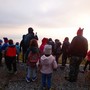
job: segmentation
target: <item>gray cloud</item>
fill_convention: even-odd
[[[78,24],[75,22],[77,22],[79,17],[85,15],[83,14],[88,15],[90,15],[90,9],[89,11],[90,6],[89,3],[90,5],[90,0],[0,0],[0,27],[7,26],[12,26],[19,25],[17,26],[21,25],[30,24],[37,25],[41,27],[67,27],[72,25],[73,26]]]

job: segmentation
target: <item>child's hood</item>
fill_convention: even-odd
[[[41,57],[42,62],[45,64],[47,64],[51,62],[53,60],[49,59],[51,58],[51,55],[47,57],[48,56],[43,55],[43,57]]]

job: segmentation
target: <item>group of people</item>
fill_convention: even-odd
[[[70,58],[69,67],[70,65],[69,69],[70,67],[70,71],[67,78],[66,76],[65,79],[71,82],[76,82],[78,77],[79,69],[79,67],[84,58],[87,56],[88,46],[88,42],[86,38],[84,37],[83,36],[83,30],[84,30],[83,28],[79,28],[77,31],[77,36],[75,36],[72,40],[70,44],[69,39],[70,38],[66,37],[65,38],[62,44],[61,43],[58,39],[55,39],[55,43],[52,39],[53,38],[43,38],[40,47],[38,47],[37,40],[39,39],[35,39],[35,38],[30,41],[30,46],[28,50],[26,52],[26,56],[25,60],[29,59],[27,58],[29,54],[30,51],[35,52],[36,50],[39,54],[38,53],[39,57],[39,62],[36,64],[37,66],[34,68],[33,69],[31,64],[28,65],[27,75],[26,78],[27,82],[30,82],[36,80],[37,76],[36,69],[37,71],[37,67],[38,65],[38,69],[39,67],[42,74],[42,87],[45,88],[46,86],[46,84],[49,89],[50,89],[51,85],[51,80],[53,69],[56,69],[58,66],[58,60],[61,54],[62,54],[62,64],[61,66],[65,68],[68,56]],[[89,65],[90,63],[87,62],[84,68],[85,71],[85,69],[88,63]],[[34,45],[35,46],[39,49],[37,50],[35,48],[33,49]],[[32,77],[31,74],[32,70],[33,72]],[[36,42],[36,46],[35,44]]]
[[[15,42],[17,43],[15,45],[12,39],[7,40],[9,39],[6,37],[2,38],[4,39],[4,44],[3,42],[0,38],[0,66],[3,66],[2,61],[3,56],[4,57],[6,66],[8,70],[9,73],[13,73],[11,72],[16,73],[17,73],[17,69],[16,62],[19,62],[19,57],[20,49],[19,42]],[[2,43],[3,43],[3,44],[2,45]]]
[[[24,34],[20,43],[20,49],[18,50],[22,51],[23,55],[23,62],[26,63],[28,68],[27,69],[26,81],[28,82],[35,81],[37,78],[37,69],[39,69],[41,73],[42,77],[42,86],[43,90],[45,90],[46,87],[50,90],[51,86],[51,79],[54,68],[56,70],[58,66],[58,61],[60,56],[62,55],[62,62],[61,67],[65,68],[67,62],[67,58],[69,58],[69,67],[70,71],[67,78],[66,76],[65,79],[71,82],[76,82],[78,77],[79,69],[79,67],[84,58],[87,56],[88,61],[87,61],[85,65],[84,70],[85,71],[88,64],[89,64],[89,71],[90,69],[90,50],[87,54],[88,48],[88,43],[87,39],[83,36],[83,28],[79,28],[77,31],[77,35],[72,39],[71,43],[69,42],[69,38],[67,37],[66,36],[62,44],[59,39],[55,39],[55,43],[52,39],[53,38],[46,38],[44,37],[40,46],[38,46],[38,36],[32,31],[34,31],[32,27],[28,28],[28,34],[25,35]],[[17,50],[16,47],[16,46],[18,43],[15,45],[13,44],[13,40],[9,40],[8,43],[7,47],[4,52],[5,60],[8,70],[10,71],[12,70],[11,65],[12,62],[13,66],[13,71],[15,74],[17,70],[16,63],[16,55],[19,55]],[[4,50],[1,47],[4,47],[2,46],[2,42],[0,39],[0,48],[0,52],[2,52],[1,50]],[[0,53],[0,58],[1,56],[2,53]],[[1,62],[1,58],[0,60]]]

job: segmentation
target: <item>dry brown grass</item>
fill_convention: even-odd
[[[59,62],[60,65],[62,62],[62,54],[59,58],[58,62]],[[82,65],[84,65],[86,61],[86,59],[84,59],[81,64]],[[70,58],[67,59],[67,64],[69,64],[69,60]]]

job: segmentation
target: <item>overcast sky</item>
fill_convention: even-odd
[[[45,36],[45,34],[49,35],[51,37],[57,36],[55,37],[56,39],[58,35],[58,38],[63,35],[64,36],[60,38],[62,38],[67,35],[68,37],[76,35],[76,32],[79,27],[85,28],[85,30],[84,32],[86,37],[90,40],[90,20],[90,0],[0,0],[0,38],[1,38],[6,35],[11,36],[10,38],[14,37],[12,38],[18,39],[20,40],[23,34],[23,33],[27,33],[27,30],[29,26],[35,27],[33,28],[38,31],[38,34],[40,38]],[[48,32],[47,31],[49,30],[49,32],[50,33],[45,33],[44,31]],[[58,31],[60,32],[56,32],[56,30]],[[50,32],[51,31],[50,30],[54,30]],[[72,33],[71,31],[72,29]]]
[[[5,27],[9,26],[11,27],[15,26],[14,27],[18,25],[19,26],[31,24],[31,25],[35,25],[41,27],[55,28],[66,27],[77,27],[85,25],[85,23],[86,23],[90,21],[90,0],[0,0],[0,27]]]

